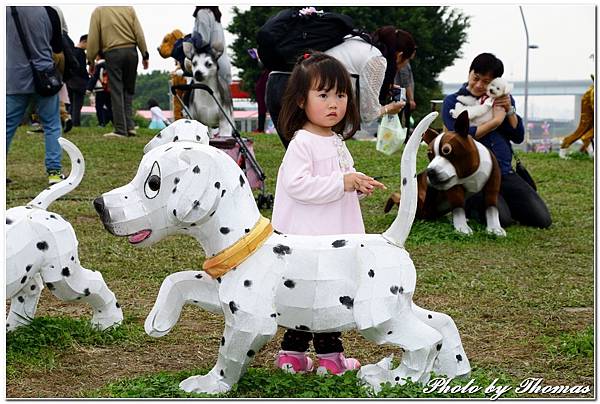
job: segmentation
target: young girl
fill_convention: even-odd
[[[169,122],[164,115],[157,101],[151,98],[148,101],[147,105],[151,112],[152,116],[151,121],[149,125],[149,129],[158,129],[160,130],[166,127],[169,123]]]
[[[353,160],[343,140],[352,136],[358,128],[359,118],[349,74],[340,62],[324,53],[314,52],[302,56],[292,72],[283,100],[280,118],[283,134],[290,143],[279,169],[272,218],[273,228],[283,233],[305,235],[317,235],[355,233],[365,233],[358,198],[359,194],[370,195],[375,188],[385,189],[384,185],[354,169]],[[337,375],[361,367],[357,359],[344,357],[340,333],[313,333],[287,329],[276,361],[277,367],[293,373],[312,371],[312,361],[306,354],[310,340],[314,339],[314,345],[319,361],[319,373],[330,372]],[[345,129],[349,129],[344,136],[340,135]]]

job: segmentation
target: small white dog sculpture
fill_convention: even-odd
[[[406,378],[425,383],[431,371],[450,377],[469,374],[470,366],[454,322],[448,315],[423,309],[412,303],[416,280],[415,267],[403,245],[410,231],[416,210],[416,153],[423,133],[438,114],[432,112],[417,126],[404,151],[401,166],[403,196],[398,216],[384,234],[350,234],[323,236],[300,236],[266,232],[260,242],[254,243],[257,228],[270,230],[270,222],[261,216],[246,178],[235,162],[224,152],[213,147],[191,142],[178,142],[159,146],[145,153],[133,181],[98,197],[94,203],[106,229],[114,235],[128,237],[130,244],[148,246],[171,234],[186,234],[196,238],[206,252],[205,271],[185,271],[169,275],[163,282],[154,306],[145,323],[146,333],[156,337],[164,336],[174,327],[185,304],[192,304],[225,316],[225,326],[217,362],[208,374],[189,377],[179,384],[187,392],[219,393],[228,391],[242,376],[256,352],[276,334],[277,326],[314,332],[329,332],[357,328],[362,335],[376,344],[392,344],[404,349],[401,365],[392,370],[390,359],[362,367],[357,376],[378,391],[382,382],[405,383]],[[217,275],[206,265],[243,250],[245,257],[226,267],[231,271]]]
[[[233,123],[233,104],[229,84],[218,73],[217,55],[211,52],[205,53],[196,53],[193,46],[189,43],[184,43],[184,51],[186,55],[186,70],[192,71],[192,83],[201,83],[207,85],[213,92],[214,96],[230,119]],[[218,136],[223,137],[232,136],[232,128],[230,124],[211,95],[205,90],[196,89],[192,91],[189,100],[190,117],[197,120],[211,128],[218,128]]]
[[[45,210],[52,202],[76,188],[83,176],[85,168],[83,156],[76,146],[64,138],[60,138],[59,142],[69,155],[71,160],[71,172],[68,178],[46,189],[27,205],[11,208],[6,213],[6,296],[12,300],[6,322],[7,331],[11,331],[20,326],[29,324],[34,317],[39,299],[44,283],[55,296],[64,301],[81,301],[90,304],[93,308],[92,325],[101,330],[120,324],[123,318],[122,310],[114,294],[106,285],[100,272],[88,270],[81,266],[78,256],[78,242],[72,226],[58,214]]]
[[[457,96],[457,102],[454,109],[449,110],[451,115],[455,119],[465,110],[467,110],[471,126],[478,126],[492,119],[493,115],[492,109],[494,100],[497,98],[508,94],[512,91],[513,85],[501,77],[497,77],[488,85],[485,97],[476,98],[472,96],[461,95]]]

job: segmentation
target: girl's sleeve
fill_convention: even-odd
[[[312,158],[309,145],[295,140],[290,143],[280,168],[280,173],[278,186],[282,186],[289,196],[300,203],[309,204],[324,204],[333,202],[340,199],[344,196],[344,190],[343,173],[339,171],[333,172],[327,176],[317,175],[313,174],[313,169]]]

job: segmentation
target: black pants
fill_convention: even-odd
[[[81,89],[68,88],[68,91],[70,102],[69,112],[71,116],[73,125],[75,127],[81,126],[81,111],[83,104],[85,96],[85,88]]]
[[[133,119],[132,103],[137,75],[138,56],[136,47],[127,47],[108,50],[105,53],[109,82],[110,93],[112,105],[112,113],[114,132],[124,135],[136,128]]]
[[[290,74],[285,72],[271,72],[268,78],[266,88],[266,106],[274,125],[283,145],[287,149],[289,142],[283,136],[281,131],[278,126],[278,116],[281,110],[283,94],[284,94]]]
[[[281,345],[282,350],[304,352],[308,350],[311,339],[313,340],[314,347],[317,354],[326,354],[330,353],[343,352],[343,347],[340,332],[328,333],[313,333],[288,329],[285,333]]]
[[[552,222],[550,213],[545,203],[533,188],[514,172],[502,175],[500,193],[498,200],[498,207],[501,226],[505,228],[518,221],[521,225],[542,228],[546,228],[550,226]],[[473,218],[482,224],[486,224],[484,200],[482,191],[469,198],[466,202],[466,212],[467,216]]]
[[[112,121],[112,108],[110,92],[103,91],[99,91],[95,93],[95,101],[96,115],[100,126],[104,126]]]

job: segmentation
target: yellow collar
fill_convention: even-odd
[[[273,229],[269,219],[261,216],[256,224],[249,233],[232,245],[213,257],[205,261],[203,266],[204,271],[209,274],[212,278],[216,278],[222,276],[240,264],[252,254],[256,250],[260,247],[271,234]]]

